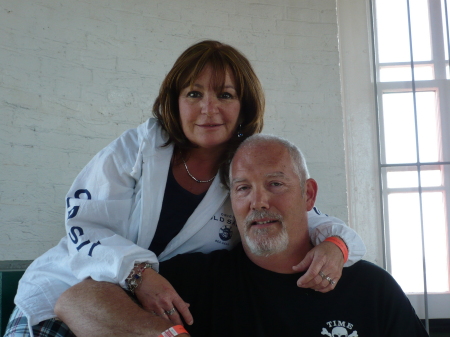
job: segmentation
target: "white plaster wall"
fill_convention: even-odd
[[[370,0],[337,0],[342,90],[345,144],[349,214],[349,225],[359,233],[365,243],[367,250],[365,259],[385,267],[380,197],[380,188],[376,123],[375,90],[373,75],[372,54],[370,10]]]
[[[217,39],[235,46],[248,56],[261,80],[267,94],[267,108],[265,132],[284,136],[298,144],[305,152],[312,174],[319,182],[319,207],[326,212],[347,220],[347,208],[342,113],[340,95],[339,62],[335,0],[233,0],[225,2],[217,0],[1,0],[0,8],[0,260],[31,260],[55,245],[64,234],[64,195],[76,175],[94,154],[127,129],[138,125],[151,115],[151,107],[161,82],[178,55],[191,44],[206,38]]]

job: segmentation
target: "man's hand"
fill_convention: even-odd
[[[322,243],[310,250],[303,260],[298,265],[293,266],[293,270],[299,272],[308,269],[306,273],[298,280],[297,285],[303,288],[310,288],[324,293],[334,289],[341,276],[344,263],[344,257],[341,250],[333,243],[329,242],[322,242]]]
[[[131,298],[122,288],[115,284],[104,282],[98,282],[91,279],[87,279],[70,288],[63,293],[58,300],[55,307],[55,312],[60,319],[67,324],[73,333],[79,337],[133,337],[137,336],[148,337],[156,337],[175,324],[165,318],[156,316],[143,309],[136,303]]]
[[[152,269],[146,269],[142,274],[142,282],[136,289],[135,294],[144,309],[154,314],[168,319],[176,325],[183,324],[181,320],[180,315],[182,316],[185,322],[189,325],[193,325],[193,318],[189,310],[189,304],[183,301],[183,300],[168,281],[162,276]]]

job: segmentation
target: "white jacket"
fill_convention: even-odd
[[[149,262],[157,268],[159,260],[163,261],[179,254],[194,252],[208,252],[220,249],[230,249],[240,240],[232,211],[228,190],[220,181],[220,176],[216,177],[202,201],[178,234],[158,257],[148,249],[155,233],[161,209],[169,167],[173,151],[173,146],[162,147],[167,138],[155,119],[151,119],[134,129],[129,130],[97,154],[80,173],[67,194],[66,201],[67,212],[66,221],[67,236],[62,239],[59,244],[35,260],[29,267],[20,281],[15,302],[28,318],[30,326],[55,316],[53,309],[60,294],[73,285],[88,277],[101,281],[107,281],[125,286],[125,281],[135,262]],[[309,223],[312,242],[317,245],[330,235],[340,235],[349,246],[349,259],[345,266],[350,265],[362,258],[365,253],[365,247],[360,237],[339,219],[320,215],[313,210],[309,212]]]

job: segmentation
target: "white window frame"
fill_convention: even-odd
[[[337,10],[338,18],[342,98],[345,134],[347,183],[349,214],[349,225],[359,232],[368,247],[368,253],[365,258],[385,268],[389,267],[386,257],[381,207],[382,202],[379,169],[379,149],[377,131],[377,102],[375,95],[374,66],[375,62],[372,50],[372,25],[371,21],[372,9],[370,0],[337,0]],[[450,318],[450,294],[428,294],[428,318]],[[423,294],[407,295],[420,318],[425,319],[425,299]],[[443,88],[441,92],[449,92],[448,81],[442,81]],[[448,108],[450,98],[446,96],[445,103]],[[442,121],[448,125],[449,121]]]

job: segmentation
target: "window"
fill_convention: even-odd
[[[419,314],[423,311],[431,318],[450,318],[450,270],[449,266],[450,218],[450,95],[448,18],[450,11],[446,0],[373,0],[376,86],[378,109],[378,123],[379,129],[381,188],[385,230],[386,258],[387,268],[410,298]]]

